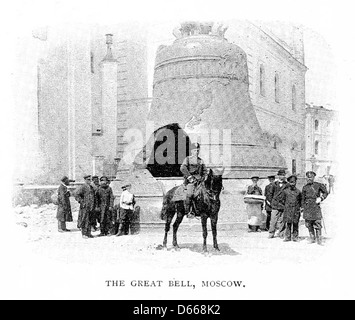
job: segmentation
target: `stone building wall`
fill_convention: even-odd
[[[260,125],[271,145],[275,146],[285,158],[289,172],[292,172],[292,160],[296,159],[296,173],[303,175],[305,171],[305,165],[304,161],[305,155],[304,135],[305,130],[304,121],[305,87],[305,76],[306,68],[303,63],[295,59],[288,50],[273,39],[257,26],[248,22],[241,22],[239,23],[231,24],[227,34],[228,38],[240,46],[247,54],[248,59],[250,90],[251,99],[255,109]],[[260,67],[263,66],[264,72],[264,91],[262,95],[260,91]],[[278,74],[279,87],[278,96],[278,102],[275,101],[275,75]],[[294,86],[296,92],[294,107],[292,104],[292,87]]]
[[[330,174],[336,175],[338,163],[337,158],[337,142],[338,120],[338,116],[336,111],[327,109],[323,107],[307,105],[306,110],[306,170],[312,170],[316,172],[318,177]],[[315,144],[318,140],[318,151],[317,153]],[[316,121],[318,121],[318,125],[316,125]]]

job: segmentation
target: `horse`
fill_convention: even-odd
[[[203,251],[207,253],[207,237],[208,233],[207,228],[207,219],[210,217],[213,237],[213,246],[216,251],[220,251],[217,240],[217,228],[218,214],[221,205],[220,198],[220,194],[223,188],[222,177],[224,169],[221,171],[215,171],[209,169],[206,180],[197,187],[194,196],[195,209],[200,213],[203,233]],[[163,207],[161,213],[161,219],[166,220],[165,227],[165,234],[163,242],[163,247],[167,247],[167,241],[168,233],[170,230],[170,225],[176,213],[177,216],[175,222],[173,225],[173,248],[179,248],[177,241],[177,231],[186,214],[183,200],[177,201],[172,201],[174,194],[179,186],[176,186],[167,192],[163,201]]]

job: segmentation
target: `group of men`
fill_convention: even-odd
[[[84,239],[93,238],[92,232],[97,230],[98,222],[100,226],[100,232],[99,236],[104,236],[115,235],[119,236],[128,234],[131,224],[133,216],[135,201],[135,197],[130,191],[132,185],[128,184],[122,186],[123,191],[120,198],[120,202],[119,206],[114,206],[114,195],[111,187],[109,186],[110,182],[106,176],[100,177],[96,176],[87,175],[83,177],[85,182],[76,189],[73,194],[76,200],[80,205],[77,226],[81,232]],[[57,211],[58,229],[59,232],[66,232],[71,231],[66,228],[66,222],[73,222],[70,200],[71,193],[68,188],[70,181],[66,176],[61,179],[61,183],[58,189],[58,207]]]
[[[312,171],[306,172],[307,182],[301,191],[296,187],[297,175],[292,175],[287,178],[285,170],[279,170],[277,174],[277,181],[275,176],[268,177],[270,183],[265,187],[265,208],[267,215],[266,228],[269,233],[269,238],[281,237],[286,241],[298,241],[300,216],[302,212],[310,235],[310,243],[322,244],[322,215],[320,204],[329,195],[326,186],[314,181],[316,173]],[[107,177],[103,176],[99,181],[98,177],[84,176],[85,183],[77,188],[74,193],[75,198],[80,204],[80,208],[78,220],[78,227],[82,232],[83,238],[92,238],[91,230],[96,230],[97,221],[100,225],[100,236],[127,234],[127,226],[131,223],[135,202],[134,195],[129,191],[131,186],[127,185],[122,187],[123,191],[121,196],[119,209],[114,208],[114,196]],[[196,187],[204,181],[207,175],[207,169],[203,161],[199,156],[200,144],[192,144],[191,156],[186,157],[182,164],[180,169],[184,176],[184,183],[187,194],[185,204],[185,213],[191,217],[195,213],[193,209],[193,198]],[[70,206],[68,186],[70,181],[65,176],[58,190],[58,211],[57,215],[59,232],[67,231],[65,222],[73,221]],[[248,187],[247,194],[262,195],[262,190],[257,184],[259,177],[252,177],[253,185]],[[263,207],[261,204],[260,214]],[[258,227],[253,231],[258,231]]]
[[[314,181],[316,173],[312,171],[306,172],[307,182],[303,187],[301,192],[296,186],[297,180],[297,175],[291,175],[286,180],[286,174],[285,170],[279,170],[277,176],[277,181],[275,176],[268,177],[270,183],[265,187],[265,209],[267,214],[266,227],[269,233],[269,238],[273,238],[277,237],[284,238],[285,242],[292,240],[296,242],[299,241],[299,222],[302,212],[307,227],[309,231],[310,238],[309,243],[316,243],[322,246],[322,214],[320,204],[325,200],[328,195],[327,189],[325,185]],[[247,193],[252,194],[262,195],[262,190],[257,185],[258,177],[252,177],[253,185],[249,187]]]

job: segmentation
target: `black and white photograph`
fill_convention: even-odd
[[[346,167],[351,158],[352,133],[347,128],[352,123],[354,50],[349,1],[338,7],[333,1],[296,2],[170,1],[134,2],[112,1],[15,1],[11,8],[11,18],[2,21],[5,70],[2,125],[4,141],[2,167],[5,176],[2,190],[4,205],[2,286],[1,299],[38,299],[189,300],[205,300],[206,306],[192,310],[181,305],[170,313],[220,313],[208,304],[212,300],[304,300],[353,299],[353,238],[352,169]],[[142,303],[128,311],[132,315],[167,315],[168,309],[151,309]]]

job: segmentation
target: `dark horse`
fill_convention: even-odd
[[[210,168],[206,180],[196,188],[194,200],[195,206],[201,217],[201,220],[203,232],[203,251],[207,252],[207,246],[206,241],[208,232],[207,231],[207,219],[210,218],[213,236],[214,248],[219,251],[217,240],[217,228],[218,214],[220,207],[220,193],[223,188],[222,179],[223,171],[219,172],[215,172]],[[168,193],[164,197],[163,206],[161,214],[162,220],[166,220],[165,229],[165,235],[163,245],[165,248],[167,245],[167,236],[170,229],[170,225],[176,213],[177,215],[173,228],[173,245],[175,248],[179,248],[177,241],[177,231],[183,219],[186,214],[183,201],[171,201],[178,186],[166,192]]]

